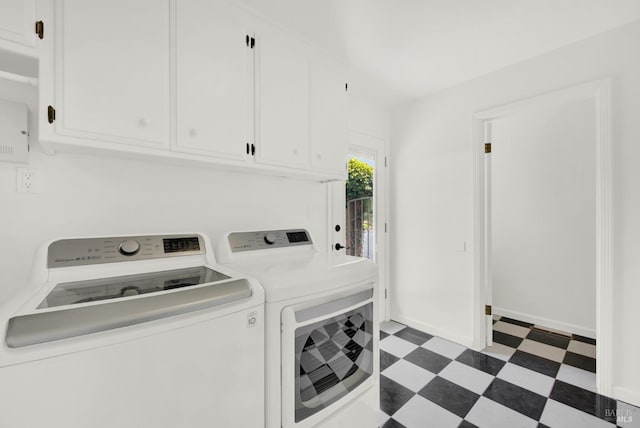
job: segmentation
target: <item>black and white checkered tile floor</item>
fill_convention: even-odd
[[[507,428],[523,427],[586,428],[640,427],[640,409],[630,405],[595,393],[595,341],[577,336],[569,338],[532,329],[530,324],[504,318],[494,322],[494,346],[479,352],[392,321],[381,324],[381,410],[380,426],[384,428],[402,427],[411,428],[435,427],[440,428],[454,427]]]

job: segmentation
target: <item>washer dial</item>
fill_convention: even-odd
[[[128,256],[132,256],[138,253],[140,249],[140,244],[135,240],[124,240],[126,241],[122,241],[119,245],[119,252],[123,255]]]

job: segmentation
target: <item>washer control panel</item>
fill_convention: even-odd
[[[309,234],[305,229],[292,229],[290,230],[260,231],[254,232],[238,232],[229,234],[228,239],[230,247],[232,252],[237,252],[259,250],[305,245],[312,245],[313,243]]]
[[[72,239],[64,239],[53,242],[48,249],[48,268],[56,268],[107,263],[192,255],[205,253],[204,239],[199,235],[150,235],[148,236],[136,236]]]

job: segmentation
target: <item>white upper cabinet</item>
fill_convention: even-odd
[[[23,47],[34,48],[36,40],[35,26],[37,21],[35,0],[0,0],[0,46],[11,50],[24,52]]]
[[[238,160],[250,159],[250,146],[253,142],[253,51],[251,47],[251,34],[246,24],[246,19],[224,1],[216,0],[177,0],[176,42],[177,129],[176,150]]]
[[[170,126],[170,51],[169,46],[170,13],[169,0],[109,0],[66,0],[55,2],[56,32],[54,64],[55,68],[55,100],[51,101],[56,111],[55,133],[86,139],[89,146],[93,140],[130,145],[161,148],[169,146]]]
[[[312,63],[310,85],[310,108],[311,128],[310,159],[311,167],[315,170],[333,173],[346,178],[347,143],[348,139],[347,126],[347,117],[346,76],[343,68],[325,61],[316,61]]]
[[[273,165],[304,169],[308,167],[309,139],[309,61],[305,47],[275,31],[263,31],[257,35],[256,46],[256,95],[257,99],[256,118],[256,162]]]
[[[45,151],[110,152],[216,165],[256,172],[316,180],[344,179],[347,142],[345,79],[344,68],[291,33],[232,1],[222,0],[37,0],[38,19],[44,21],[44,37],[41,41],[33,32],[39,58],[39,136]],[[12,16],[0,15],[0,27],[14,25],[19,17],[35,31],[34,13],[17,6],[32,3],[1,0]]]

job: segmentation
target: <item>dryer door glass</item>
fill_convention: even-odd
[[[373,302],[358,308],[319,322],[297,328],[295,335],[295,421],[299,422],[325,408],[348,394],[373,374]]]

